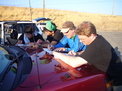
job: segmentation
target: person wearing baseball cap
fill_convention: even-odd
[[[57,45],[53,46],[55,47],[55,51],[61,51],[70,52],[71,50],[75,52],[80,52],[85,50],[86,48],[86,46],[81,42],[80,41],[78,37],[75,33],[76,28],[73,22],[71,21],[67,21],[62,24],[62,28],[61,32],[65,35],[64,36]],[[67,43],[69,47],[61,47],[62,45],[66,46]]]
[[[56,25],[54,25],[56,24],[51,21],[47,21],[46,24],[46,26],[45,26],[43,31],[47,36],[46,40],[48,43],[44,43],[43,42],[42,47],[48,47],[49,43],[50,45],[55,45],[59,43],[59,42],[63,37],[64,36],[62,32],[59,31],[61,30],[58,30]]]
[[[63,32],[64,33],[69,31],[69,29],[73,29],[71,30],[75,29],[76,29],[76,28],[72,21],[67,21],[62,24],[62,28],[61,32]]]

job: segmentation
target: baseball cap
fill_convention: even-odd
[[[44,27],[50,31],[55,31],[57,26],[54,25],[51,21],[47,21],[46,23],[46,27]]]
[[[61,32],[68,32],[69,29],[75,29],[76,28],[72,21],[67,21],[62,24],[62,28]]]

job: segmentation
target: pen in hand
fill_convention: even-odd
[[[75,54],[74,50],[72,50],[67,54],[71,55],[76,56],[76,52]]]

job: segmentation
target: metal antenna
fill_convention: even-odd
[[[37,57],[38,57],[37,53],[37,49],[35,50],[36,52],[35,56],[36,54],[36,60],[37,68],[38,80],[38,89],[41,89],[41,85],[40,81],[39,72],[38,62]],[[32,13],[31,4],[30,0],[29,0],[30,12],[31,18],[31,22],[32,20]],[[33,36],[34,42],[35,44],[35,38]],[[33,23],[32,26],[33,28]]]
[[[37,68],[38,80],[38,89],[41,89],[41,85],[40,81],[39,72],[38,61],[37,56],[38,58],[37,48],[36,51],[36,60]]]
[[[43,0],[43,17],[45,17],[45,0]]]
[[[32,19],[32,11],[31,4],[30,0],[29,0],[29,5],[30,9],[31,21]]]

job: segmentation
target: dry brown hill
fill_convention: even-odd
[[[67,11],[61,10],[49,9],[45,9],[45,17],[51,18],[54,23],[56,23],[56,24],[58,27],[60,29],[63,22],[68,21],[73,21],[76,26],[82,22],[85,21],[90,21],[94,23],[96,25],[97,29],[97,30],[108,31],[122,31],[122,16],[109,15],[101,14],[86,13],[82,12]],[[23,7],[16,7],[0,6],[0,21],[7,20],[29,20],[41,17],[43,17],[43,9],[41,8],[32,8],[31,10],[33,11],[31,11],[32,13],[30,14],[30,9],[31,8]],[[31,15],[32,14],[32,18]]]

